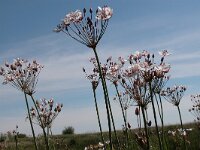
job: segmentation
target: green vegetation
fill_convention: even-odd
[[[96,147],[98,146],[100,141],[101,141],[100,133],[89,133],[85,134],[75,134],[55,135],[49,138],[50,145],[50,149],[55,150],[84,150],[85,147]],[[188,149],[196,150],[200,148],[200,142],[199,144],[200,136],[200,131],[196,124],[190,123],[191,124],[186,124],[184,125],[186,129],[193,129],[187,131],[186,140],[186,144]],[[181,149],[185,146],[183,142],[182,137],[177,134],[173,136],[169,134],[168,135],[168,131],[178,131],[177,129],[181,128],[181,126],[177,125],[168,125],[170,126],[165,126],[164,130],[168,149]],[[28,137],[19,137],[18,140],[18,149],[21,150],[34,150],[34,146],[32,138]],[[142,149],[136,141],[137,141],[135,137],[134,133],[138,132],[138,128],[133,130],[129,130],[129,136],[132,136],[131,141],[129,141],[130,146],[129,148],[130,150],[134,149],[138,150]],[[15,150],[15,143],[14,138],[12,138],[8,140],[1,140],[0,144],[1,145],[0,149],[7,150]],[[150,149],[154,150],[159,149],[158,144],[157,138],[155,133],[156,131],[154,127],[151,127],[149,131],[150,131],[150,143],[151,143],[155,144],[153,146],[152,144]],[[43,138],[44,137],[37,137],[38,147],[41,150],[45,149],[45,144]],[[121,142],[125,139],[124,135],[122,131],[117,131],[117,133]],[[105,137],[105,141],[109,139],[109,134],[108,132],[104,132]],[[6,139],[5,135],[0,138],[5,137],[2,139]],[[117,141],[113,140],[113,144]],[[116,146],[114,149],[118,149]],[[113,135],[114,137],[114,132]]]
[[[71,126],[67,127],[65,127],[65,128],[62,132],[63,135],[70,134],[74,134],[74,128]]]

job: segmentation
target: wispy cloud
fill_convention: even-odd
[[[120,56],[125,57],[137,50],[147,49],[156,54],[159,49],[169,49],[173,54],[167,59],[172,65],[172,70],[171,74],[174,80],[180,78],[189,80],[196,76],[200,76],[199,63],[200,54],[198,44],[200,31],[198,27],[177,30],[179,29],[159,16],[158,19],[153,19],[144,17],[126,22],[116,23],[108,28],[108,31],[103,38],[100,44],[105,43],[97,48],[100,55],[100,59],[104,62],[110,56],[116,58]],[[88,58],[94,56],[92,51],[62,34],[56,34],[52,33],[52,34],[42,36],[17,43],[10,43],[10,45],[4,45],[7,49],[0,49],[0,60],[2,64],[6,60],[12,61],[13,58],[20,57],[31,60],[36,59],[45,66],[40,75],[37,91],[40,91],[40,95],[45,92],[55,96],[59,91],[66,90],[75,89],[70,95],[77,94],[76,89],[82,90],[89,87],[91,85],[86,80],[82,71],[82,67],[89,67]],[[59,134],[65,126],[72,125],[78,133],[83,132],[98,131],[98,126],[97,124],[96,113],[92,103],[88,107],[80,108],[70,108],[66,105],[64,105],[63,110],[56,120],[52,131]],[[19,129],[23,129],[23,132],[31,134],[28,122],[25,122],[25,117],[17,115],[17,111],[15,117],[4,116],[0,116],[1,124],[1,131],[6,131],[14,128],[16,123],[19,125]],[[0,86],[0,102],[5,104],[14,103],[24,97],[18,96],[19,92],[16,89]],[[176,117],[170,117],[177,113],[175,108],[171,104],[165,103],[166,123],[178,122]],[[187,109],[188,103],[188,96],[186,96],[181,104],[184,121],[192,121]],[[122,124],[120,109],[116,104],[113,104],[113,113],[115,116],[117,124],[117,128],[120,129]],[[106,112],[102,101],[100,108],[102,120],[105,130],[107,130]],[[133,121],[133,109],[130,108],[128,118]],[[136,122],[130,121],[130,122],[136,126]],[[41,131],[38,127],[37,129],[37,134]],[[65,95],[66,99],[71,96],[69,95]],[[199,85],[199,80],[194,83]],[[150,113],[150,119],[154,118]],[[14,109],[10,109],[15,111],[14,106],[10,105]],[[162,32],[162,28],[167,31]],[[4,107],[4,111],[7,111]]]

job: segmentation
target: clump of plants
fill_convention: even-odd
[[[74,134],[75,129],[73,128],[75,127],[69,126],[67,127],[65,127],[62,132],[63,135]]]
[[[155,149],[165,150],[172,149],[190,149],[192,141],[188,141],[189,131],[184,127],[181,113],[180,104],[187,88],[182,85],[176,85],[172,87],[165,87],[170,77],[171,66],[166,59],[172,54],[165,50],[158,51],[159,56],[147,50],[139,51],[135,51],[128,56],[119,56],[117,60],[113,60],[111,56],[104,60],[100,60],[99,54],[97,48],[101,39],[105,33],[113,14],[113,9],[108,6],[102,6],[96,10],[90,9],[86,11],[85,7],[82,11],[78,10],[68,13],[57,27],[53,30],[58,33],[62,32],[71,38],[91,49],[94,55],[89,61],[93,65],[92,70],[87,71],[87,69],[83,68],[86,78],[90,82],[94,100],[94,107],[96,111],[98,125],[100,133],[99,137],[100,141],[89,145],[84,145],[85,149],[96,149],[123,150],[142,149],[146,150]],[[0,69],[0,74],[4,80],[3,84],[8,84],[21,91],[24,95],[27,112],[27,118],[30,124],[33,138],[34,146],[36,150],[42,149],[44,144],[46,150],[59,148],[59,142],[50,145],[50,141],[54,140],[51,129],[54,121],[63,108],[63,104],[55,103],[53,99],[41,99],[40,101],[35,99],[36,87],[40,72],[44,67],[35,60],[30,62],[21,58],[17,58],[11,63],[6,62]],[[165,129],[164,110],[165,108],[163,104],[164,99],[176,107],[181,125],[172,130]],[[113,112],[110,95],[114,88],[115,94],[114,100],[118,103],[121,110],[123,124],[122,125],[122,132],[117,131],[116,126],[116,121]],[[103,103],[96,98],[99,91],[99,87],[103,93],[103,101],[106,112],[108,135],[103,132],[102,123],[102,117],[99,110],[99,103]],[[196,123],[199,129],[200,120],[199,109],[200,111],[199,95],[191,95],[193,106],[189,111],[194,115]],[[138,130],[133,130],[131,125],[127,116],[127,111],[134,106],[133,117],[135,114]],[[42,130],[41,142],[38,141],[35,135],[33,123],[39,125]],[[63,135],[70,134],[74,134],[74,128],[70,126],[61,131]],[[62,144],[67,150],[69,146],[73,147],[77,144],[77,140],[72,138],[67,144]],[[18,149],[18,131],[15,132],[16,149]],[[153,118],[148,117],[150,113],[153,114]],[[34,106],[30,107],[30,103],[29,98]],[[159,127],[159,121],[161,125]]]

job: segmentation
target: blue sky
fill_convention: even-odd
[[[53,128],[53,133],[60,133],[64,127],[70,125],[74,126],[77,133],[98,131],[98,126],[92,96],[90,84],[85,78],[81,67],[89,67],[88,58],[93,56],[92,51],[61,33],[57,34],[52,32],[53,29],[67,13],[78,9],[89,8],[91,7],[95,9],[99,6],[108,5],[113,8],[114,14],[110,21],[106,32],[104,36],[97,47],[100,57],[103,62],[110,56],[116,57],[121,56],[125,57],[137,50],[148,50],[156,54],[158,50],[167,49],[173,54],[168,58],[168,62],[172,65],[171,76],[172,78],[167,85],[182,84],[186,85],[188,89],[181,104],[184,122],[194,121],[192,115],[188,113],[191,103],[189,97],[192,94],[200,93],[199,87],[200,81],[200,43],[200,22],[199,18],[200,14],[200,2],[196,0],[191,1],[185,0],[168,0],[164,1],[158,0],[152,0],[148,1],[144,0],[109,1],[101,0],[61,0],[57,1],[53,0],[36,0],[32,1],[22,0],[15,1],[11,0],[0,0],[0,63],[3,64],[7,59],[10,63],[14,58],[18,57],[32,60],[36,59],[45,66],[40,76],[35,97],[38,99],[45,97],[50,98],[54,97],[55,101],[64,103],[63,110],[54,123]],[[20,132],[31,133],[29,125],[27,121],[25,122],[26,111],[23,94],[9,86],[0,85],[0,132],[5,132],[14,128],[18,123]],[[166,124],[178,123],[178,115],[175,108],[165,102],[166,109],[165,110]],[[113,109],[116,116],[117,128],[121,128],[122,120],[119,108],[117,104],[113,103]],[[98,97],[100,104],[102,119],[105,125],[103,130],[107,130],[106,125],[104,106],[102,102],[102,96],[99,94]],[[134,122],[133,109],[130,108],[129,116],[131,124],[136,127],[136,122]],[[37,133],[42,132],[37,127]],[[111,97],[116,93],[110,93]],[[100,93],[102,89],[98,88]],[[111,84],[108,88],[112,88]]]

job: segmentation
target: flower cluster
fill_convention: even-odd
[[[90,145],[84,148],[84,150],[103,150],[107,149],[105,148],[110,142],[109,141],[105,141],[105,144],[104,144],[100,142],[98,144],[94,145]]]
[[[96,10],[96,14],[95,18],[93,15],[93,11],[91,8],[87,17],[87,12],[85,8],[84,7],[83,12],[79,10],[74,11],[76,12],[71,12],[67,14],[60,24],[53,30],[56,32],[63,32],[72,38],[81,43],[91,48],[95,48],[98,43],[104,34],[108,24],[108,20],[112,17],[113,13],[113,11],[110,7],[106,6],[102,7],[98,7],[98,9]]]
[[[169,86],[167,89],[161,91],[161,96],[165,97],[166,100],[176,106],[179,106],[181,100],[186,90],[186,87],[181,85],[182,86],[178,86],[174,85],[176,86],[170,88]]]
[[[92,73],[88,74],[85,69],[84,67],[83,70],[84,74],[85,72],[86,79],[88,79],[92,84],[93,89],[96,89],[99,83],[99,77],[100,79],[99,74],[97,67],[98,68],[96,63],[96,59],[94,58],[90,58],[90,62],[93,63],[94,67],[92,71]]]
[[[125,64],[126,60],[124,58],[120,57],[119,57],[117,62],[113,62],[112,59],[112,57],[110,57],[107,59],[107,63],[104,65],[104,68],[107,68],[103,70],[106,70],[105,77],[106,75],[106,79],[107,79],[114,84],[117,85],[117,81],[118,82],[121,71],[121,69]]]
[[[11,135],[15,137],[16,138],[19,134],[18,129],[18,125],[16,125],[15,130],[9,131],[6,133],[11,136]]]
[[[36,62],[38,61],[35,60],[31,62],[33,63],[30,63],[26,60],[18,58],[16,59],[14,59],[13,63],[9,64],[6,62],[4,67],[1,67],[0,70],[0,75],[4,77],[4,81],[3,84],[10,84],[14,87],[24,92],[25,93],[30,95],[34,93],[35,91],[36,85],[38,80],[38,76],[43,66]]]
[[[155,93],[159,93],[166,84],[169,79],[169,76],[165,75],[170,71],[170,65],[164,62],[164,58],[169,55],[170,55],[166,50],[159,52],[161,56],[161,60],[159,64],[154,63],[154,54],[151,55],[148,51],[145,50],[141,52],[137,51],[133,54],[129,56],[127,60],[121,57],[120,56],[116,62],[112,62],[112,57],[108,57],[106,64],[102,65],[101,66],[101,70],[104,78],[116,85],[120,84],[124,88],[126,93],[128,93],[131,99],[134,99],[137,104],[137,105],[146,107],[148,103],[152,102],[151,101],[150,98],[150,94],[148,91],[150,88],[150,86]],[[90,75],[85,76],[90,80],[96,83],[96,79],[99,79],[99,70],[97,64],[97,62],[95,58],[93,58],[89,60],[91,61],[93,65],[93,73]],[[84,71],[85,73],[85,68]]]
[[[165,75],[169,72],[170,68],[170,65],[164,62],[164,58],[168,55],[162,55],[161,60],[159,64],[154,63],[154,54],[151,55],[148,51],[144,50],[143,52],[136,51],[135,53],[129,56],[127,62],[129,62],[129,64],[127,68],[123,70],[121,70],[120,76],[117,77],[121,79],[119,80],[121,84],[130,95],[136,102],[139,106],[143,106],[144,107],[151,101],[150,98],[150,91],[149,93],[150,87],[152,91],[160,91],[166,83],[169,78]],[[164,53],[167,53],[166,49]]]
[[[192,108],[189,109],[189,113],[190,112],[194,115],[195,119],[196,122],[197,120],[197,122],[200,126],[200,95],[196,94],[198,95],[191,95],[191,100],[193,103]]]
[[[53,99],[45,100],[47,99],[42,99],[41,102],[37,101],[36,100],[36,105],[39,112],[39,114],[40,116],[37,115],[35,108],[32,107],[30,111],[32,119],[35,119],[36,122],[34,122],[40,125],[40,126],[45,128],[46,127],[51,127],[53,121],[61,111],[61,110],[63,106],[63,104],[56,104],[56,107],[54,108],[53,109],[54,101]]]

